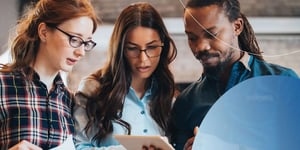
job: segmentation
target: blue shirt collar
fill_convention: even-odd
[[[250,56],[246,51],[239,61],[240,62],[242,63],[247,70],[251,71],[250,64],[251,64],[251,60],[254,59],[252,57],[254,56]]]
[[[144,95],[142,99],[143,101],[143,99],[150,100],[151,98],[150,99],[146,97],[153,95],[153,94],[157,88],[157,85],[156,80],[153,76],[151,79],[151,83],[150,87],[146,90]],[[128,95],[130,93],[136,95],[135,92],[135,90],[131,87],[133,86],[130,86]]]

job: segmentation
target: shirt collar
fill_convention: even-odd
[[[153,91],[154,93],[154,89],[155,90],[157,85],[155,84],[156,82],[156,80],[153,76],[151,79],[151,83],[150,88],[146,91],[149,91],[150,96],[151,95]]]
[[[58,93],[64,91],[66,88],[66,86],[65,86],[61,76],[59,71],[58,73],[55,77],[53,83],[55,87],[55,91]],[[33,72],[32,81],[37,82],[42,82],[40,81],[40,77],[39,75],[34,69],[30,67],[25,67],[27,68],[23,68],[21,71],[21,74],[25,77],[31,72]]]
[[[251,69],[249,65],[250,63],[249,64],[251,56],[246,52],[244,54],[239,61],[240,62],[242,63],[247,70],[251,71]]]
[[[151,79],[150,87],[146,90],[144,95],[143,98],[145,98],[151,95],[152,95],[153,91],[154,93],[157,88],[156,80],[153,76]],[[135,93],[133,87],[132,89],[131,85],[129,90],[133,93]]]

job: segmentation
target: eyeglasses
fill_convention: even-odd
[[[87,41],[85,41],[81,38],[77,36],[74,36],[70,34],[55,26],[54,28],[63,33],[69,37],[69,42],[70,46],[74,47],[72,48],[77,48],[81,46],[83,43],[84,45],[84,50],[87,51],[87,52],[92,50],[96,45],[96,43],[95,42],[91,40]]]
[[[162,48],[165,45],[161,44],[163,45],[150,45],[145,48],[146,49],[141,49],[141,48],[134,46],[136,47],[131,47],[129,46],[125,47],[126,51],[126,52],[129,57],[136,58],[140,56],[141,52],[145,52],[145,53],[149,59],[150,58],[151,58],[160,56]]]

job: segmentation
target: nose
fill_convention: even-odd
[[[146,53],[146,51],[141,51],[139,57],[142,61],[148,60],[149,58]]]
[[[84,44],[74,50],[74,54],[78,57],[83,57],[85,55]]]
[[[211,49],[210,42],[210,41],[204,38],[199,39],[197,40],[195,49],[197,52],[202,51],[206,51],[210,49]]]

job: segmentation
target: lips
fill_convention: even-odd
[[[150,70],[150,66],[145,66],[147,67],[137,67],[137,69],[138,71],[144,73],[142,72],[146,72]]]
[[[212,58],[214,57],[218,57],[219,55],[215,53],[210,53],[206,51],[202,51],[204,52],[200,52],[195,55],[196,58],[201,61],[207,61]]]
[[[67,58],[67,64],[70,65],[75,65],[77,61],[76,59]]]
[[[213,56],[205,55],[207,56],[201,56],[199,59],[203,61],[207,60]]]
[[[198,55],[194,56],[199,60],[200,60],[201,63],[206,66],[207,65],[211,64],[215,62],[217,57],[219,57],[219,54],[213,53],[198,53]]]

